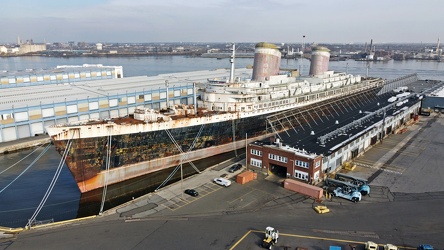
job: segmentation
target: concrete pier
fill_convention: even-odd
[[[44,144],[50,143],[50,139],[48,135],[42,135],[38,136],[32,137],[6,142],[4,142],[0,143],[0,154],[5,154],[16,151],[24,149],[30,148]]]

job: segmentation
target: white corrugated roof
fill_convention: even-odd
[[[163,74],[156,76],[142,76],[78,82],[67,84],[53,84],[13,88],[0,89],[0,110],[5,110],[15,108],[29,107],[67,101],[83,100],[89,98],[109,96],[133,92],[140,92],[144,90],[164,88],[166,79],[169,83],[169,86],[180,85],[188,83],[199,82],[203,83],[212,78],[229,78],[230,73],[229,69],[219,69],[215,70],[210,70],[189,72],[168,74]],[[252,69],[236,69],[235,76],[250,77]]]

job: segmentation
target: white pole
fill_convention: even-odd
[[[235,68],[235,64],[234,66],[235,60],[235,44],[233,44],[232,49],[233,50],[230,60],[231,65],[230,76],[229,82],[232,83],[234,82]]]
[[[248,145],[248,136],[246,132],[246,137],[245,141],[246,145],[245,147],[246,159],[246,165],[245,163],[247,170],[248,168],[248,147],[247,149]]]

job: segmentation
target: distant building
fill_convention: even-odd
[[[96,46],[97,51],[98,50],[102,50],[103,48],[103,44],[101,43],[97,43]]]
[[[5,53],[5,55],[8,51],[8,49],[4,46],[0,46],[0,53]]]
[[[20,44],[20,46],[18,52],[20,54],[32,53],[33,52],[46,51],[46,44]]]

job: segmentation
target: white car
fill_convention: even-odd
[[[223,186],[227,187],[231,185],[231,181],[224,178],[222,178],[218,177],[220,178],[215,178],[214,181],[215,183],[220,185]]]

